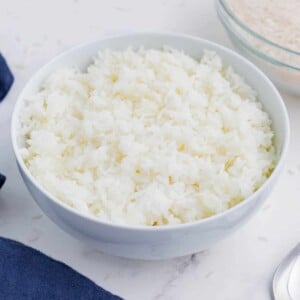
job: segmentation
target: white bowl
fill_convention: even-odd
[[[12,121],[12,142],[19,169],[25,183],[36,202],[49,218],[65,231],[84,242],[91,244],[107,253],[125,257],[144,259],[163,259],[181,256],[204,250],[227,236],[240,226],[254,214],[268,196],[274,185],[282,169],[283,163],[286,156],[289,137],[289,124],[287,112],[281,97],[272,83],[258,68],[241,56],[232,51],[214,43],[198,38],[184,35],[159,33],[136,33],[103,38],[93,42],[76,47],[56,57],[37,72],[26,85],[19,97],[14,110]],[[76,65],[84,70],[99,50],[107,48],[116,49],[124,49],[130,46],[143,46],[147,48],[158,48],[164,45],[168,45],[174,48],[182,50],[192,57],[199,58],[205,49],[213,50],[221,56],[225,64],[231,65],[258,92],[260,100],[271,117],[276,135],[276,144],[278,152],[278,163],[272,174],[259,190],[241,203],[222,213],[199,221],[180,225],[162,226],[155,227],[119,225],[107,222],[100,221],[94,217],[89,217],[70,207],[55,198],[40,185],[30,173],[23,162],[18,149],[17,133],[18,117],[24,98],[36,92],[44,80],[51,72],[60,67]]]

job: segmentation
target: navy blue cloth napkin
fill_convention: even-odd
[[[90,280],[75,271],[66,265],[50,258],[38,251],[24,245],[18,242],[3,238],[0,238],[0,299],[11,300],[104,300],[123,300],[119,297],[114,295],[98,286]]]
[[[0,102],[2,101],[7,94],[14,80],[13,76],[5,60],[0,53]],[[0,190],[4,183],[5,183],[6,177],[0,173]]]
[[[0,190],[4,184],[6,180],[6,177],[0,173]]]
[[[2,101],[7,94],[14,80],[14,78],[5,60],[0,53],[0,102]],[[0,173],[0,190],[4,183],[5,183],[6,177]]]
[[[13,83],[14,79],[14,78],[5,60],[1,54],[0,55],[0,102],[4,99]]]

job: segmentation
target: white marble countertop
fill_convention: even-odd
[[[19,175],[13,155],[10,139],[10,118],[16,98],[20,90],[34,71],[56,54],[73,45],[100,37],[104,34],[132,30],[158,30],[182,32],[200,36],[229,46],[229,42],[215,14],[214,0],[154,0],[150,1],[118,0],[106,1],[102,0],[55,0],[49,1],[29,0],[25,1],[13,0],[2,0],[0,12],[0,50],[7,58],[15,75],[15,83],[9,95],[0,106],[0,171],[7,175],[8,180],[0,194],[0,235],[21,241],[69,265],[105,288],[127,299],[137,300],[164,299],[196,299],[249,300],[271,299],[270,286],[273,273],[277,265],[283,257],[300,239],[300,140],[297,136],[300,128],[300,100],[283,94],[290,115],[292,132],[288,161],[284,172],[273,193],[259,213],[241,229],[230,237],[207,251],[191,256],[167,261],[153,262],[136,261],[109,256],[99,252],[70,237],[44,216],[26,189]]]

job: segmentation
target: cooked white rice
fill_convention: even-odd
[[[207,51],[199,61],[173,49],[165,48],[161,50],[137,50],[115,51],[107,50],[100,52],[85,73],[74,68],[57,70],[44,83],[40,91],[28,98],[20,116],[20,132],[23,142],[20,152],[28,169],[41,185],[59,200],[84,213],[95,216],[100,219],[118,223],[145,225],[149,226],[192,222],[222,212],[243,200],[259,188],[271,173],[276,162],[271,120],[258,101],[255,91],[229,67],[223,66],[219,56]]]

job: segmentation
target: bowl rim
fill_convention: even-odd
[[[51,202],[67,213],[90,222],[113,229],[134,231],[163,232],[177,230],[184,230],[188,228],[203,224],[208,224],[232,214],[239,209],[245,206],[252,201],[270,186],[271,182],[276,179],[280,172],[286,159],[290,136],[290,128],[289,119],[286,107],[281,96],[276,88],[269,78],[257,67],[251,62],[241,55],[230,49],[214,42],[187,34],[164,32],[142,31],[144,32],[135,32],[119,34],[106,35],[92,41],[86,42],[70,48],[56,55],[49,61],[41,67],[37,69],[23,87],[19,94],[13,110],[11,121],[11,138],[13,149],[16,159],[18,165],[21,170],[35,187],[38,190]],[[283,142],[282,149],[278,157],[276,165],[272,173],[258,190],[238,204],[222,212],[206,218],[190,222],[178,224],[153,226],[124,224],[101,220],[95,216],[84,213],[64,203],[45,189],[34,177],[26,166],[20,154],[19,148],[17,144],[17,128],[19,112],[24,99],[23,95],[28,85],[39,77],[39,73],[48,68],[51,64],[75,51],[93,44],[113,39],[128,37],[132,38],[145,35],[163,37],[171,37],[181,39],[188,39],[201,42],[208,45],[218,48],[241,60],[249,67],[253,69],[262,76],[265,81],[274,92],[278,104],[283,116],[284,125]]]
[[[256,38],[276,48],[278,48],[285,51],[295,55],[300,55],[300,51],[294,50],[281,45],[277,43],[272,41],[253,30],[249,27],[242,21],[240,20],[227,4],[225,0],[217,0],[217,1],[231,18],[234,22],[238,24],[239,26],[252,35]]]

